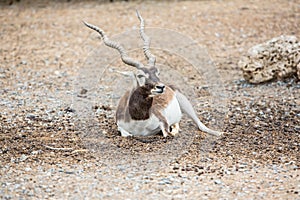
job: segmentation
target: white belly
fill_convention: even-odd
[[[150,118],[146,120],[130,120],[130,122],[126,122],[122,120],[118,121],[117,123],[119,130],[122,134],[125,132],[129,133],[126,135],[141,136],[148,136],[157,134],[161,130],[160,127],[161,122],[159,120],[155,115],[151,114]],[[166,118],[169,125],[170,126],[176,123],[178,123],[181,119],[182,114],[181,111],[179,104],[176,98],[174,97],[170,103],[162,112],[162,113],[165,117]]]
[[[159,119],[155,116],[152,114],[149,119],[145,120],[133,120],[129,122],[119,121],[118,124],[119,131],[123,132],[122,131],[122,130],[128,132],[128,135],[141,136],[146,136],[153,135],[157,134],[160,130],[160,126]]]

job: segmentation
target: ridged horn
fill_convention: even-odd
[[[103,30],[96,26],[83,21],[84,24],[89,28],[99,33],[101,37],[102,38],[105,45],[115,49],[119,51],[122,61],[126,64],[137,68],[140,69],[144,67],[143,64],[138,61],[135,60],[128,56],[123,46],[120,44],[116,42],[109,39]]]
[[[146,57],[148,61],[148,65],[151,67],[153,67],[155,66],[156,58],[151,52],[150,49],[150,44],[151,42],[149,37],[145,34],[144,27],[145,27],[144,20],[140,14],[138,10],[136,10],[136,12],[137,16],[140,21],[140,35],[144,42],[143,48],[144,54]]]

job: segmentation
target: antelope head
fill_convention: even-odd
[[[134,67],[138,69],[137,73],[135,73],[135,76],[138,86],[145,89],[145,90],[149,90],[150,94],[149,93],[149,97],[164,93],[165,89],[165,85],[160,82],[159,75],[159,70],[155,67],[156,57],[150,52],[150,38],[145,34],[144,27],[144,20],[138,11],[136,11],[138,19],[140,20],[140,35],[143,41],[143,51],[146,58],[148,62],[145,67],[141,62],[137,61],[130,57],[128,55],[126,51],[122,45],[115,41],[110,40],[103,30],[91,24],[84,22],[86,26],[99,33],[105,45],[112,48],[117,50],[120,54],[122,61],[126,64]]]

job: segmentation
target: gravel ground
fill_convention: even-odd
[[[299,2],[295,0],[241,1],[131,1],[127,2],[75,1],[66,2],[24,1],[1,5],[0,47],[0,156],[0,199],[11,199],[167,199],[300,199],[300,175],[299,170],[300,152],[300,83],[294,76],[286,80],[258,85],[245,83],[237,63],[250,47],[283,34],[296,35],[299,39],[300,9]],[[193,103],[201,120],[211,127],[225,131],[225,135],[220,138],[210,137],[197,130],[191,121],[185,117],[182,121],[180,136],[173,138],[164,138],[160,135],[146,138],[122,138],[116,130],[113,116],[117,100],[130,84],[130,80],[112,72],[113,69],[131,70],[122,65],[117,56],[102,45],[97,35],[83,26],[82,19],[97,25],[129,48],[132,56],[142,59],[141,52],[136,49],[137,20],[134,13],[137,7],[146,21],[147,25],[163,75],[164,79],[182,87]]]

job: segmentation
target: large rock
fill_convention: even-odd
[[[262,44],[257,45],[249,49],[247,56],[241,59],[238,64],[243,71],[244,78],[248,81],[252,83],[260,83],[272,80],[278,80],[286,78],[295,75],[300,79],[300,43],[295,36],[279,36],[281,37],[274,38]]]

